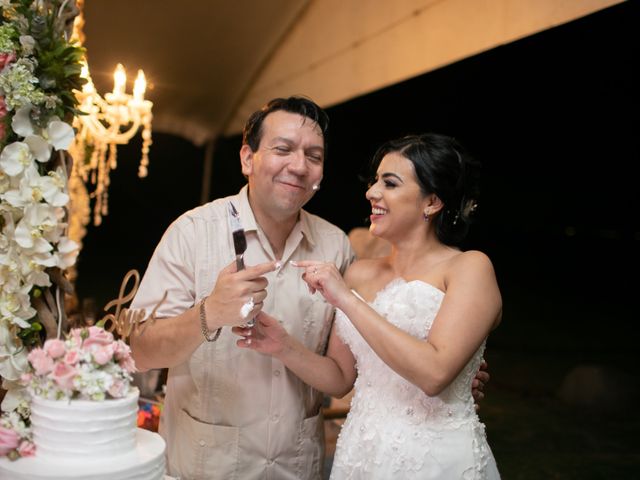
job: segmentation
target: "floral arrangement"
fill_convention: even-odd
[[[28,362],[31,368],[30,372],[22,374],[21,380],[31,395],[53,400],[83,400],[100,401],[110,398],[121,398],[129,394],[135,365],[128,345],[121,340],[115,340],[111,333],[98,326],[72,329],[64,340],[52,339],[46,340],[43,346],[32,349],[28,355]],[[30,410],[29,403],[22,401],[15,410],[5,413],[0,419],[0,455],[14,460],[20,457],[33,455],[35,451],[30,424]]]
[[[20,396],[12,395],[22,374],[28,371],[28,350],[42,342],[43,324],[47,327],[37,303],[39,297],[56,298],[51,294],[62,277],[59,272],[74,264],[78,246],[65,235],[68,197],[67,183],[69,158],[65,153],[74,137],[74,131],[70,125],[76,112],[77,101],[73,91],[81,88],[84,81],[80,76],[83,49],[68,42],[70,26],[77,11],[74,0],[0,0],[0,371],[7,394],[2,405],[4,411],[16,409]],[[54,306],[49,305],[51,312],[61,308],[59,299]]]
[[[46,340],[43,347],[33,348],[28,355],[28,360],[34,372],[22,374],[22,380],[31,394],[51,400],[71,399],[100,401],[110,398],[122,398],[129,393],[135,366],[129,346],[123,340],[115,340],[111,333],[98,326],[72,329],[65,340],[55,339]]]
[[[4,415],[0,419],[0,456],[7,456],[10,460],[15,460],[20,457],[33,456],[35,453],[35,446],[33,442],[29,419],[30,415],[30,410],[28,404],[24,401],[19,404],[18,408]]]

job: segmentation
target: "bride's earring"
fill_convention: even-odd
[[[424,221],[427,222],[429,221],[429,215],[428,211],[426,211],[423,213]]]

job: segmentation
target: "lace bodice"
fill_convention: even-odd
[[[338,312],[336,320],[339,335],[352,351],[357,363],[358,377],[356,381],[356,393],[352,402],[352,409],[369,408],[383,408],[389,415],[404,417],[407,421],[421,423],[428,419],[434,427],[440,424],[447,424],[475,417],[475,412],[471,391],[471,383],[480,365],[484,348],[484,343],[449,387],[436,397],[429,397],[417,387],[396,373],[377,356],[342,312]],[[444,296],[442,291],[431,285],[418,280],[407,282],[402,279],[395,279],[378,293],[371,306],[391,323],[417,338],[425,339],[430,329]],[[365,393],[372,389],[377,392],[375,396],[370,396]],[[398,411],[401,404],[403,411]]]
[[[484,435],[484,426],[478,421],[471,392],[471,383],[482,360],[484,342],[452,383],[439,395],[431,397],[387,366],[369,346],[342,311],[336,313],[336,332],[354,354],[358,374],[349,415],[338,440],[332,478],[392,478],[386,476],[393,474],[395,478],[462,478],[466,479],[499,478],[492,456]],[[408,282],[400,278],[392,281],[380,291],[370,305],[391,323],[417,338],[426,339],[444,297],[444,292],[429,284],[418,280]],[[487,477],[486,468],[489,461],[495,474]]]

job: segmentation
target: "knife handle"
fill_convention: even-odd
[[[243,258],[243,254],[240,254],[235,256],[237,271],[240,271],[245,269],[245,266]]]

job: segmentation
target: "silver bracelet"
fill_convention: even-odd
[[[207,296],[199,302],[199,313],[202,333],[207,342],[213,342],[217,340],[221,332],[221,327],[215,330],[215,332],[211,332],[208,328],[206,317],[205,307],[205,303]]]

